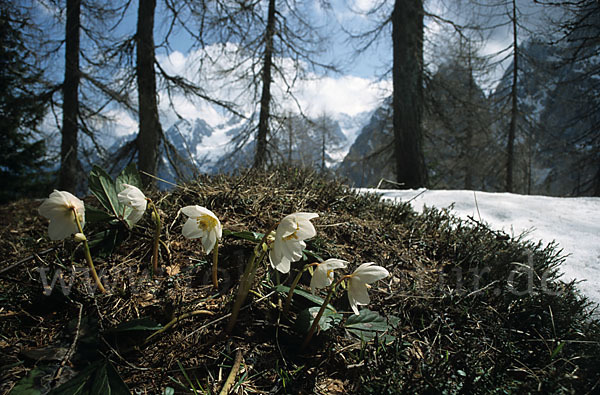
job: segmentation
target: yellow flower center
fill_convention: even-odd
[[[327,272],[327,277],[331,279],[332,281],[333,279],[333,275],[334,269],[329,269]]]
[[[199,229],[203,229],[201,230],[207,231],[216,227],[217,225],[217,220],[214,218],[208,215],[203,215],[196,218],[197,224]]]
[[[296,231],[295,231],[291,234],[282,238],[284,241],[288,241],[294,239],[299,239],[299,238],[296,233],[299,229],[299,226],[296,222]]]

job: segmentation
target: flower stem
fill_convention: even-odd
[[[287,296],[283,310],[283,315],[285,316],[288,314],[289,308],[293,295],[295,289],[298,283],[301,278],[304,271],[310,267],[315,265],[315,263],[311,263],[304,266],[298,273],[294,279],[290,287],[289,292]]]
[[[312,324],[312,325],[308,332],[302,345],[302,349],[307,347],[315,332],[320,320],[323,315],[326,308],[331,298],[336,287],[344,280],[351,276],[343,276],[336,282],[331,285],[329,292]]]
[[[232,308],[230,319],[226,328],[226,333],[230,334],[235,326],[240,310],[247,297],[253,282],[257,266],[264,258],[268,252],[267,237],[277,225],[276,223],[270,230],[266,232],[261,240],[255,247],[252,252],[252,255],[248,263],[242,276],[234,304]]]
[[[212,278],[213,284],[216,290],[218,290],[218,258],[219,240],[217,239],[214,246],[213,251],[213,257],[212,274]]]
[[[158,270],[159,243],[160,239],[161,223],[160,217],[157,209],[152,200],[148,199],[149,204],[152,206],[153,211],[153,215],[155,222],[155,231],[153,248],[152,263],[152,274],[156,274]]]
[[[231,316],[226,329],[226,333],[231,333],[236,323],[239,312],[249,292],[253,282],[258,262],[262,261],[266,253],[263,250],[260,254],[259,259],[257,259],[257,252],[253,251],[251,258],[242,276],[234,304],[232,310]]]
[[[99,278],[95,269],[87,240],[88,239],[84,239],[83,242],[85,257],[87,262],[93,278],[97,286],[101,293],[105,294],[106,291]],[[74,215],[76,224],[80,233],[84,235],[83,230],[78,215],[74,207],[72,210]]]

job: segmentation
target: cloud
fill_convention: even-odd
[[[348,75],[333,77],[308,73],[305,79],[296,80],[291,92],[301,105],[303,111],[311,116],[317,116],[325,112],[353,115],[374,109],[391,91],[391,81],[377,82],[371,79]],[[255,108],[255,100],[247,78],[243,78],[253,60],[248,59],[236,77],[241,78],[236,83],[228,82],[237,79],[232,77],[214,78],[205,77],[219,75],[219,71],[229,68],[235,61],[239,61],[237,47],[233,44],[227,44],[225,53],[220,52],[224,46],[218,45],[209,46],[203,51],[196,50],[185,54],[176,51],[159,58],[162,67],[170,73],[182,76],[198,84],[217,99],[241,103],[242,111],[249,115]],[[186,118],[200,117],[212,125],[224,122],[222,115],[204,101],[191,99],[180,95],[172,98],[172,103],[175,110]],[[297,104],[279,77],[275,76],[271,91],[277,107],[292,111],[297,111]],[[290,59],[274,59],[279,68],[293,75],[295,66]],[[218,62],[214,64],[205,64],[201,74],[198,70],[201,58],[207,53]],[[168,103],[168,98],[161,94],[160,103]]]
[[[375,82],[369,79],[348,75],[337,78],[329,77],[322,77],[312,80],[299,82],[297,90],[297,96],[305,112],[312,116],[317,116],[324,112],[331,113],[344,113],[350,115],[355,115],[363,112],[372,110],[380,104],[384,97],[391,93],[391,81]]]

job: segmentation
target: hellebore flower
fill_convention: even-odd
[[[217,242],[222,236],[222,227],[220,221],[213,212],[203,207],[195,205],[196,206],[187,206],[181,209],[182,213],[189,217],[183,228],[182,233],[186,238],[202,238],[202,244],[204,249],[207,254],[211,252]]]
[[[368,293],[369,284],[389,276],[389,272],[385,268],[376,265],[372,262],[361,264],[352,274],[348,275],[348,297],[350,305],[355,314],[359,316],[358,305],[365,305],[369,304],[370,300]]]
[[[285,216],[276,229],[274,244],[269,253],[269,257],[272,267],[282,273],[289,273],[291,262],[300,260],[302,256],[302,251],[306,246],[304,240],[314,237],[316,235],[316,231],[310,220],[319,216],[315,213],[306,213],[300,212]]]
[[[346,268],[347,262],[343,260],[331,258],[321,263],[318,263],[312,277],[310,284],[311,291],[314,293],[318,288],[323,288],[327,287],[331,285],[334,279],[333,271],[336,269]]]
[[[83,201],[82,201],[70,193],[65,191],[54,190],[46,200],[39,206],[38,211],[41,215],[50,220],[48,230],[49,236],[51,240],[62,240],[76,233],[80,232],[76,222],[74,211],[76,212],[82,229],[85,223],[85,210]]]
[[[126,219],[132,226],[136,224],[142,217],[147,207],[147,200],[144,194],[135,186],[123,183],[122,186],[125,187],[118,195],[118,201],[122,204],[132,209],[132,210]]]

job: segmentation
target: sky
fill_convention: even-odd
[[[479,221],[489,224],[492,229],[501,230],[511,236],[525,235],[525,239],[536,242],[542,240],[545,246],[554,240],[558,243],[566,262],[559,268],[563,275],[562,280],[567,282],[573,280],[580,281],[578,287],[584,295],[596,303],[600,303],[600,198],[593,197],[563,198],[505,193],[493,193],[458,190],[385,190],[361,189],[360,191],[382,194],[383,201],[398,202],[409,202],[418,213],[422,211],[424,206],[442,209],[454,205],[452,213],[468,221],[469,216]]]

